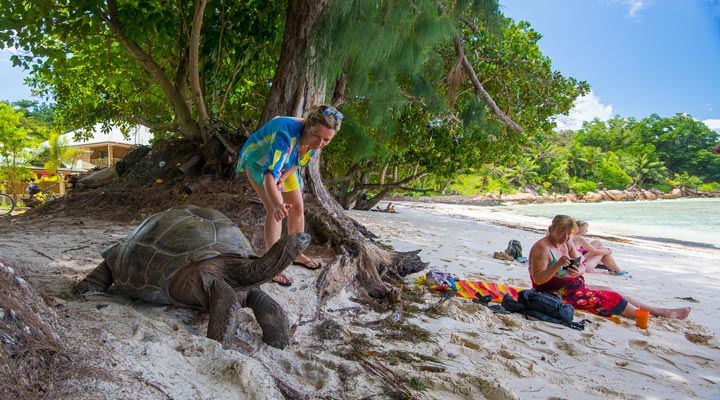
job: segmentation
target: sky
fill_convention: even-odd
[[[671,117],[678,113],[687,113],[720,133],[720,0],[499,0],[503,14],[517,21],[524,20],[543,36],[538,43],[542,52],[552,60],[552,68],[566,76],[586,81],[591,85],[591,93],[577,101],[569,116],[558,118],[560,128],[579,129],[583,122],[598,118],[605,120],[617,115],[626,118],[644,119],[654,113],[664,117]],[[11,67],[8,50],[1,50],[0,55],[0,100],[14,101],[31,98],[30,89],[22,84],[26,74],[21,69]]]
[[[528,21],[533,29],[544,37],[538,42],[541,52],[552,60],[552,68],[565,76],[587,81],[591,87],[591,94],[579,100],[567,119],[558,119],[572,129],[580,128],[582,122],[596,117],[605,120],[617,115],[625,118],[632,117],[638,120],[657,114],[661,117],[671,117],[678,113],[687,113],[720,133],[720,0],[500,0],[502,14],[517,21]]]

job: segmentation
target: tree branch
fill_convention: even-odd
[[[477,75],[469,61],[465,55],[461,40],[458,36],[453,39],[454,42],[456,54],[462,64],[463,68],[470,78],[476,93],[488,106],[491,112],[506,125],[516,132],[521,133],[523,132],[523,128],[516,123],[501,110],[500,109],[490,95],[484,88],[478,78]]]
[[[189,48],[189,81],[195,106],[197,111],[200,124],[200,128],[205,142],[207,138],[206,135],[208,120],[208,115],[204,99],[200,82],[199,63],[200,34],[207,0],[197,0],[191,30]]]
[[[116,0],[108,0],[108,13],[99,13],[101,19],[106,23],[117,39],[142,68],[149,73],[158,84],[165,95],[175,114],[175,118],[179,121],[179,126],[187,131],[183,132],[190,137],[201,137],[199,127],[192,118],[190,110],[187,105],[183,100],[182,91],[174,86],[161,67],[154,61],[150,55],[146,52],[136,43],[128,39],[121,27],[119,18],[119,14]]]

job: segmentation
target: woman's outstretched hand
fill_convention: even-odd
[[[289,204],[283,203],[278,205],[273,208],[273,215],[276,221],[280,221],[289,215],[289,211],[292,207],[292,204]]]

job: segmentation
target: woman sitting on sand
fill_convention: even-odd
[[[599,240],[594,240],[590,243],[585,236],[587,233],[589,225],[587,222],[578,220],[577,225],[578,231],[572,235],[572,241],[578,252],[580,252],[584,257],[585,272],[595,272],[595,269],[607,269],[611,275],[622,276],[630,278],[633,277],[627,271],[623,271],[619,268],[612,255],[612,250],[604,246]]]
[[[534,289],[542,292],[557,293],[562,296],[565,302],[572,305],[577,309],[586,311],[603,316],[620,315],[635,319],[635,309],[640,308],[649,310],[651,315],[677,319],[685,319],[691,311],[690,307],[670,309],[648,305],[613,291],[602,290],[598,287],[586,286],[581,272],[578,268],[571,266],[571,258],[580,257],[570,237],[578,230],[576,222],[572,217],[565,215],[556,215],[548,229],[548,234],[533,245],[529,255],[529,272]]]

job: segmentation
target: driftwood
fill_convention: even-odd
[[[82,190],[93,189],[108,185],[120,178],[114,166],[112,167],[108,167],[98,171],[91,173],[91,174],[79,179],[77,182],[77,189]]]

